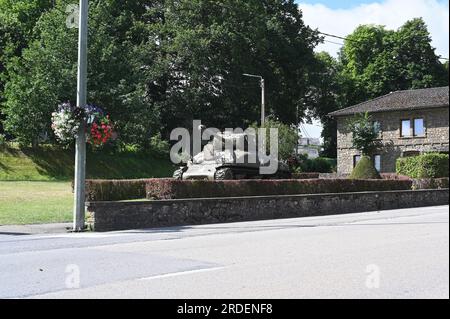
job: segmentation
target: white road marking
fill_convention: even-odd
[[[225,269],[225,267],[216,267],[214,268],[199,269],[197,270],[185,271],[173,273],[166,274],[153,276],[145,278],[141,278],[140,280],[146,281],[151,280],[165,278],[176,277],[181,276],[194,274],[199,273],[209,272],[218,270]]]
[[[78,234],[61,234],[51,235],[39,236],[39,238],[51,239],[62,238],[69,238],[76,239],[78,238],[87,239],[104,238],[121,237],[125,236],[127,234],[121,233],[82,233]]]

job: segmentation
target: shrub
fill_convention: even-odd
[[[364,180],[332,179],[324,180],[320,179],[310,180],[251,180],[229,181],[182,181],[171,179],[152,179],[147,180],[146,187],[147,198],[159,200],[168,199],[209,198],[252,196],[264,196],[287,195],[336,193],[375,191],[410,190],[412,187],[412,181],[382,180]]]
[[[318,158],[310,160],[310,168],[312,172],[325,173],[332,173],[335,169],[337,164],[335,160],[326,158]]]
[[[337,159],[324,158],[322,157],[314,159],[309,159],[307,155],[297,155],[299,156],[293,157],[289,161],[290,169],[296,172],[309,173],[331,173],[336,171],[337,163]]]
[[[152,152],[156,155],[161,157],[165,157],[169,155],[170,149],[170,145],[168,141],[162,139],[160,132],[151,138],[150,143],[150,148]]]
[[[438,178],[449,177],[449,155],[446,154],[431,153],[413,157],[401,158],[397,160],[397,170],[396,168],[398,174],[405,175],[415,179],[430,178]]]
[[[449,188],[449,178],[441,178],[435,179],[431,178],[433,179],[415,179],[413,182],[413,186],[412,188],[417,190],[434,189],[445,189]]]
[[[381,179],[381,177],[379,173],[374,166],[374,165],[371,159],[367,156],[363,156],[359,162],[354,169],[350,177],[350,179]]]
[[[267,144],[267,150],[270,150],[270,129],[278,129],[278,144],[279,158],[284,161],[289,159],[293,154],[298,142],[298,131],[294,128],[288,125],[273,119],[269,117],[266,121],[262,128],[267,128],[267,134],[266,138]],[[257,129],[260,127],[256,124],[252,124],[252,128]]]

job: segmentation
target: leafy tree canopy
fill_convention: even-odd
[[[396,31],[388,30],[384,26],[368,25],[360,25],[347,39],[337,60],[324,53],[318,54],[315,74],[316,80],[311,81],[317,85],[314,89],[315,94],[312,105],[313,115],[320,118],[324,126],[323,137],[325,141],[325,156],[336,157],[336,125],[335,121],[326,117],[328,113],[350,106],[387,94],[394,91],[444,86],[448,86],[448,63],[442,65],[431,44],[431,38],[426,25],[422,19],[418,18],[407,22]]]
[[[244,77],[242,73],[255,73],[265,77],[267,84],[268,111],[288,124],[296,122],[296,114],[305,114],[307,93],[310,89],[310,69],[315,59],[313,50],[319,39],[316,32],[304,25],[301,13],[293,0],[224,0],[168,0],[146,1],[92,0],[90,4],[89,37],[89,76],[88,80],[89,102],[104,107],[115,120],[123,142],[144,146],[160,131],[165,138],[174,127],[190,127],[193,119],[202,119],[208,126],[223,127],[245,127],[259,118],[260,90],[258,82]],[[26,144],[44,132],[51,134],[49,119],[57,104],[63,101],[75,102],[76,84],[77,30],[66,28],[68,0],[56,0],[53,8],[42,14],[34,28],[34,35],[21,55],[8,64],[9,79],[5,91],[5,99],[6,129]]]
[[[368,112],[364,114],[358,114],[353,118],[349,120],[347,124],[348,128],[352,133],[352,139],[353,147],[360,151],[364,155],[371,156],[374,152],[379,150],[381,146],[378,140],[379,135],[380,131],[379,130],[374,123]]]

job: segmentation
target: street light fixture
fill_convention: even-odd
[[[256,78],[260,79],[260,82],[262,91],[261,110],[261,126],[264,126],[265,122],[265,81],[263,77],[258,75],[248,74],[243,74],[244,76],[249,77]]]

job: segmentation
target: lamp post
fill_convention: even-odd
[[[74,209],[73,232],[79,232],[84,231],[85,227],[85,193],[86,159],[86,147],[85,124],[83,121],[79,129],[76,140],[75,168],[74,191]],[[88,0],[80,0],[79,15],[79,37],[78,60],[77,100],[77,107],[85,108],[87,99],[87,49],[88,27]]]
[[[258,75],[247,74],[243,74],[244,76],[249,77],[256,78],[260,79],[261,88],[262,90],[261,109],[261,126],[264,126],[265,122],[265,81],[263,77]]]

